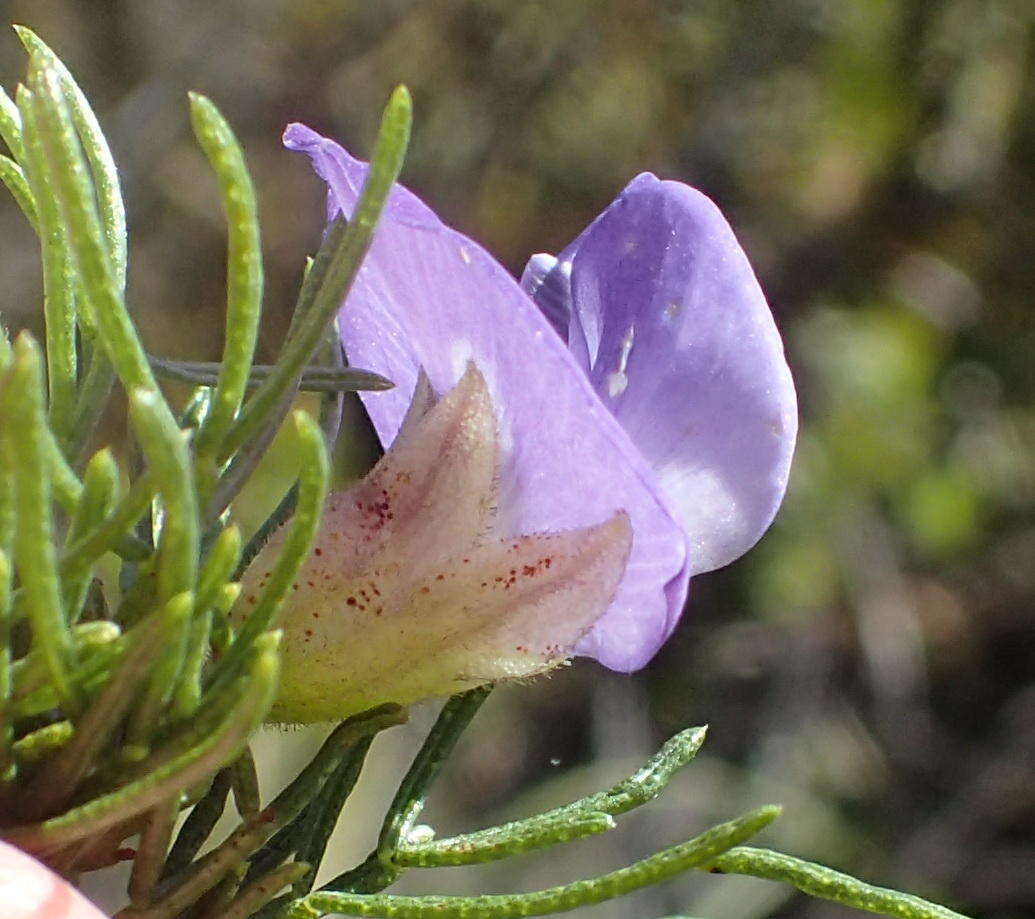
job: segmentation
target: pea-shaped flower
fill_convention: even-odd
[[[501,533],[557,532],[597,525],[624,511],[632,524],[633,542],[623,577],[608,607],[574,649],[620,671],[643,667],[672,632],[684,607],[690,576],[727,564],[751,547],[769,526],[785,490],[797,429],[795,392],[776,326],[746,257],[725,219],[709,199],[685,185],[641,174],[557,260],[538,255],[525,273],[524,289],[479,245],[446,225],[405,187],[394,188],[372,246],[338,319],[349,360],[394,379],[396,390],[363,396],[365,404],[383,444],[396,440],[422,367],[435,393],[449,392],[472,362],[484,376],[498,422],[500,447],[497,527]],[[287,147],[307,153],[328,187],[328,217],[352,213],[368,168],[335,143],[296,123],[284,133]]]
[[[573,531],[523,535],[500,533],[497,512],[498,429],[482,375],[472,365],[454,389],[422,415],[426,400],[421,393],[390,449],[368,476],[348,490],[330,496],[313,552],[301,570],[280,616],[284,635],[280,695],[270,715],[272,720],[303,723],[335,719],[385,701],[407,703],[501,680],[533,676],[564,662],[608,605],[621,578],[632,537],[627,516],[621,513],[596,526]],[[267,543],[245,573],[241,600],[232,615],[237,622],[251,611],[279,552],[286,531],[281,530]]]

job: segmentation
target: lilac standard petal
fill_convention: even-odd
[[[649,462],[676,508],[689,540],[691,573],[700,573],[725,565],[748,550],[770,525],[785,491],[797,428],[796,396],[779,334],[750,265],[723,215],[708,198],[684,184],[641,174],[563,255],[571,260],[572,346],[587,362],[592,385]]]
[[[440,222],[411,192],[397,186],[338,322],[349,359],[394,379],[397,389],[363,398],[382,442],[392,442],[404,417],[421,366],[439,395],[452,389],[472,360],[486,378],[500,428],[501,455],[499,509],[503,530],[513,534],[573,529],[601,523],[623,509],[633,522],[634,542],[626,573],[612,604],[577,650],[613,669],[628,671],[645,665],[672,630],[686,598],[686,540],[643,457],[602,403],[560,338],[506,270],[477,244]],[[297,124],[284,133],[287,147],[307,153],[330,188],[330,211],[351,213],[367,168],[336,144]]]

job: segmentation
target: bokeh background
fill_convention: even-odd
[[[768,840],[791,851],[940,899],[987,919],[1019,919],[1035,914],[1035,50],[1035,7],[1027,0],[567,0],[549,3],[517,0],[182,0],[7,0],[0,19],[32,26],[64,57],[94,101],[122,169],[131,231],[130,294],[150,351],[169,357],[215,359],[221,347],[223,228],[215,187],[190,136],[185,91],[211,94],[243,137],[264,213],[268,282],[262,358],[274,358],[302,268],[321,232],[322,190],[304,162],[278,146],[284,123],[298,118],[365,153],[390,87],[405,80],[416,98],[416,127],[404,179],[448,219],[486,245],[517,273],[531,252],[559,250],[641,169],[694,183],[726,211],[768,292],[800,388],[803,428],[791,492],[775,526],[757,550],[729,569],[695,580],[690,608],[674,638],[648,670],[628,678],[583,662],[535,685],[498,691],[480,715],[427,810],[443,833],[530,812],[614,781],[680,727],[710,722],[709,745],[665,798],[606,837],[490,868],[410,872],[400,887],[411,892],[494,892],[539,887],[610,869],[754,804],[782,800],[788,810]],[[845,913],[763,882],[697,876],[592,911],[593,916],[823,919]],[[386,792],[432,717],[430,709],[382,746],[341,829],[336,868],[367,851]],[[35,242],[13,203],[0,200],[0,305],[10,326],[35,325],[40,299]],[[312,738],[301,734],[266,738],[268,768],[286,770]],[[16,38],[0,34],[0,79],[11,89],[25,66]]]

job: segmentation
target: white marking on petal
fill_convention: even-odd
[[[608,395],[612,398],[616,398],[624,392],[628,385],[628,376],[623,372],[615,372],[608,375],[607,380]]]
[[[461,246],[459,250],[460,255],[465,264],[470,265],[472,262],[471,256],[469,252],[465,247]]]
[[[466,371],[469,364],[472,360],[473,354],[473,347],[469,340],[461,338],[453,341],[450,347],[450,362],[455,379],[460,379]]]
[[[611,398],[615,398],[623,393],[628,386],[627,365],[634,344],[635,334],[634,326],[630,326],[622,340],[617,370],[607,376],[608,393]]]

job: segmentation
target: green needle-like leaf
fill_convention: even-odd
[[[445,705],[402,782],[389,808],[379,837],[378,851],[384,862],[393,863],[396,851],[415,825],[422,811],[431,785],[465,729],[491,692],[492,686],[482,686],[452,697]]]
[[[299,819],[303,820],[306,831],[299,842],[295,858],[310,867],[297,878],[292,887],[292,893],[297,897],[308,893],[312,888],[330,838],[346,802],[358,780],[373,738],[369,737],[362,741],[343,759],[325,785],[317,799],[301,813]]]
[[[119,486],[119,470],[109,449],[103,449],[94,455],[85,471],[80,497],[74,508],[65,545],[73,544],[85,536],[108,516],[117,497]],[[89,565],[81,565],[74,570],[62,572],[62,592],[70,623],[74,623],[80,616],[91,580],[91,570]]]
[[[30,85],[34,113],[46,153],[49,179],[54,188],[68,233],[80,281],[80,291],[88,306],[112,363],[126,388],[153,390],[157,388],[146,356],[124,303],[119,263],[110,250],[111,243],[97,209],[97,195],[67,103],[61,79],[49,58],[34,55],[30,62]]]
[[[7,146],[15,161],[19,163],[24,162],[25,154],[23,142],[21,116],[16,104],[2,88],[0,88],[0,136]]]
[[[339,368],[318,366],[308,366],[302,372],[298,386],[299,391],[328,393],[371,391],[384,391],[393,388],[394,384],[386,378],[371,371],[350,367]],[[213,362],[167,360],[150,355],[149,359],[153,370],[159,377],[173,381],[213,387],[219,380],[221,364]],[[269,376],[276,365],[253,364],[245,385],[251,388],[260,386]]]
[[[163,398],[154,390],[136,389],[130,392],[130,414],[139,440],[163,503],[164,517],[159,547],[159,592],[162,599],[169,599],[173,595],[196,588],[199,545],[198,502],[195,491],[189,455],[184,435],[170,414]]]
[[[223,437],[234,420],[244,395],[252,363],[262,303],[263,277],[261,245],[255,193],[242,151],[232,130],[213,103],[203,96],[193,93],[190,97],[191,117],[195,135],[217,177],[227,221],[228,239],[227,291],[228,297],[224,350],[210,412],[198,436],[196,446],[200,464],[213,460]]]
[[[136,906],[145,906],[150,903],[152,892],[159,876],[179,811],[178,795],[172,799],[161,802],[150,811],[140,835],[128,887],[131,905]]]
[[[600,877],[526,894],[467,897],[366,895],[336,893],[323,891],[308,895],[289,909],[287,915],[293,919],[316,919],[331,913],[399,919],[511,919],[557,913],[605,901],[660,882],[694,867],[711,862],[720,854],[759,832],[780,814],[778,807],[764,807],[739,818],[712,828],[689,841],[665,850],[631,865]]]
[[[78,318],[86,336],[90,339],[85,345],[84,351],[88,356],[88,367],[79,389],[75,412],[75,422],[68,450],[69,456],[73,458],[79,455],[88,443],[108,401],[115,378],[114,368],[102,345],[95,337],[95,330],[87,330],[86,313],[81,311]]]
[[[413,828],[423,809],[430,787],[464,731],[492,690],[492,686],[482,686],[451,697],[446,703],[403,779],[387,811],[379,836],[377,848],[362,864],[336,877],[325,886],[329,889],[369,893],[383,890],[397,879],[402,870],[395,861],[396,853]]]
[[[87,535],[66,550],[61,557],[60,569],[63,576],[67,576],[79,566],[88,565],[108,551],[121,551],[125,535],[151,506],[155,488],[153,475],[145,473],[136,480],[123,498],[118,502],[110,515]]]
[[[118,626],[114,622],[101,621],[84,623],[71,627],[72,639],[79,665],[72,674],[73,682],[82,689],[93,682],[93,677],[103,675],[124,651],[126,642]],[[11,694],[17,716],[22,717],[40,710],[56,707],[58,703],[45,663],[38,649],[32,650],[10,666]],[[36,709],[26,710],[21,706],[32,705],[31,697],[36,694],[43,696],[35,703]]]
[[[172,879],[172,888],[155,902],[150,909],[128,912],[124,919],[169,919],[179,914],[220,881],[231,868],[256,851],[280,829],[292,821],[317,793],[333,772],[346,751],[365,737],[405,721],[405,710],[395,705],[385,705],[350,718],[333,731],[312,761],[293,782],[259,813],[243,822],[225,841],[201,859],[178,884]]]
[[[35,198],[22,168],[13,160],[5,156],[0,155],[0,179],[8,189],[33,229],[39,234],[40,231]]]
[[[231,525],[222,530],[212,545],[208,557],[201,569],[198,580],[198,610],[202,611],[209,608],[216,602],[218,593],[224,584],[232,578],[237,568],[242,549],[242,540],[240,529],[235,525]]]
[[[787,883],[812,896],[837,902],[850,907],[900,919],[968,919],[962,914],[912,895],[871,885],[824,866],[770,850],[748,847],[737,847],[725,853],[708,866],[710,870],[731,874],[747,875]]]
[[[223,447],[223,457],[227,457],[275,419],[278,408],[297,386],[298,379],[322,339],[325,330],[344,301],[372,241],[376,225],[391,189],[400,172],[408,145],[413,107],[406,87],[397,87],[386,107],[366,180],[352,219],[340,237],[332,241],[333,252],[322,264],[319,256],[302,287],[298,310],[305,312],[294,334],[288,340],[272,373],[246,405]],[[328,234],[328,240],[339,234]]]
[[[92,700],[81,721],[73,741],[34,777],[25,794],[27,819],[40,819],[54,812],[71,800],[81,781],[95,768],[102,751],[121,723],[140,686],[148,676],[151,663],[161,649],[165,631],[165,610],[159,610],[145,619],[126,635],[128,647],[100,694]]]
[[[15,31],[30,55],[41,57],[57,74],[78,135],[86,155],[100,208],[105,238],[112,262],[115,279],[120,289],[124,287],[126,266],[126,227],[125,212],[115,163],[98,121],[86,97],[66,67],[47,45],[31,30],[22,26],[15,26]],[[11,147],[17,159],[19,153]]]
[[[305,877],[311,870],[311,866],[304,862],[294,862],[274,869],[246,885],[227,908],[219,912],[218,919],[246,919],[255,915],[256,911],[274,898],[279,891]],[[216,914],[210,913],[205,919],[216,919]]]
[[[64,720],[48,725],[22,737],[13,744],[13,753],[18,767],[32,766],[66,746],[74,736],[75,730],[70,721]]]
[[[310,554],[329,486],[329,461],[320,430],[309,416],[301,411],[296,411],[293,416],[298,436],[299,462],[300,468],[298,501],[290,531],[265,587],[254,609],[242,626],[235,640],[219,665],[215,680],[225,679],[239,663],[253,639],[274,625],[278,611],[293,582],[301,565]]]
[[[702,746],[706,735],[706,727],[686,729],[673,737],[633,775],[609,789],[535,816],[473,833],[416,845],[401,845],[395,857],[397,864],[404,866],[430,867],[481,863],[606,831],[614,826],[612,817],[622,814],[655,798],[662,792],[676,771],[691,761]]]
[[[257,652],[245,678],[240,681],[236,704],[221,724],[207,733],[201,742],[153,769],[147,770],[142,777],[56,817],[38,824],[13,828],[4,832],[4,838],[18,846],[35,851],[58,848],[101,832],[140,814],[166,799],[212,774],[235,757],[249,736],[261,723],[273,701],[278,673],[277,635],[270,635],[255,643]]]
[[[43,406],[42,360],[37,345],[26,332],[15,341],[13,362],[0,395],[0,414],[5,420],[0,434],[4,439],[4,448],[13,478],[17,524],[14,543],[15,559],[25,606],[32,626],[33,647],[39,649],[56,692],[67,714],[74,717],[78,713],[81,701],[70,678],[76,656],[63,610],[51,514],[51,486],[46,439],[46,421]]]
[[[122,752],[123,759],[130,761],[142,759],[150,749],[150,738],[157,728],[164,709],[174,690],[184,666],[187,643],[194,603],[193,592],[186,591],[169,599],[166,603],[163,647],[152,663],[148,681],[134,707],[130,717]]]
[[[5,550],[0,547],[0,787],[13,779],[13,758],[17,752],[14,748],[13,719],[10,714],[9,705],[12,687],[11,670],[11,626],[10,617],[11,595],[11,562]],[[0,486],[6,483],[0,482]]]
[[[230,765],[231,789],[237,811],[242,818],[248,819],[257,814],[261,806],[258,778],[256,767],[250,748],[246,747],[242,752],[241,756]]]
[[[47,368],[49,395],[49,416],[55,435],[63,442],[70,436],[76,399],[77,376],[75,279],[66,228],[46,159],[43,140],[31,93],[19,85],[17,97],[24,130],[26,178],[34,201],[41,245],[43,275]]]
[[[188,867],[211,834],[224,811],[231,783],[228,769],[222,769],[215,775],[209,788],[189,813],[181,828],[169,853],[162,871],[162,880],[180,873]]]

